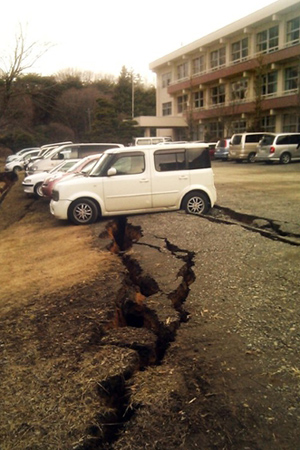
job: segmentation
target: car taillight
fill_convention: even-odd
[[[275,147],[271,146],[270,149],[270,153],[272,153],[270,154],[275,153]]]

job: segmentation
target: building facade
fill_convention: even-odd
[[[169,54],[151,63],[150,68],[157,76],[156,118],[144,117],[138,118],[140,126],[147,128],[155,127],[157,136],[170,136],[175,140],[202,140],[211,141],[243,131],[300,132],[300,97],[299,93],[300,51],[300,2],[293,0],[280,0],[264,8]]]

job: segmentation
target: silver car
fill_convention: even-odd
[[[282,164],[287,164],[291,162],[291,161],[300,160],[300,133],[281,133],[279,134],[269,135],[265,135],[261,140],[258,145],[257,152],[255,157],[255,161],[260,161],[268,163],[273,163],[271,162],[276,161]]]

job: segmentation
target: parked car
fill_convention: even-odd
[[[176,144],[174,145],[140,146],[125,148],[118,148],[107,150],[87,176],[79,176],[57,183],[52,193],[52,199],[50,203],[50,211],[58,219],[69,220],[76,224],[89,224],[95,222],[99,216],[107,216],[144,213],[184,209],[187,213],[196,214],[206,213],[215,204],[216,196],[213,173],[208,149],[206,144]]]
[[[57,147],[48,154],[41,159],[36,161],[27,168],[27,173],[30,174],[40,171],[50,170],[57,165],[63,160],[76,158],[81,159],[86,156],[93,154],[98,154],[103,152],[108,149],[112,148],[121,147],[125,147],[121,144],[113,143],[82,143],[80,144],[70,144]]]
[[[102,155],[101,153],[96,155],[91,155],[86,157],[81,160],[77,160],[76,164],[75,164],[69,169],[63,173],[61,171],[48,174],[44,180],[42,184],[41,189],[43,196],[46,197],[51,198],[53,188],[59,181],[68,179],[78,174],[84,174],[90,171]]]
[[[25,177],[22,183],[23,189],[26,194],[33,194],[39,197],[43,197],[42,186],[43,182],[50,174],[54,175],[54,173],[58,173],[63,174],[77,163],[79,159],[74,159],[72,160],[62,161],[59,165],[55,167],[50,171],[38,172],[29,176]]]
[[[41,148],[39,147],[28,147],[30,148],[26,148],[22,149],[15,153],[8,156],[7,155],[6,162],[7,163],[8,163],[15,159],[16,159],[21,156],[23,156],[27,153],[33,150],[37,150]]]
[[[216,159],[223,160],[228,160],[229,151],[230,145],[230,138],[223,138],[218,141],[216,145],[216,149],[214,154],[214,158]]]
[[[238,162],[246,161],[250,163],[255,163],[255,157],[257,150],[258,143],[262,139],[264,135],[268,135],[273,134],[266,132],[247,132],[243,133],[234,134],[231,138],[230,143],[229,155],[229,159]]]
[[[154,145],[166,142],[170,142],[172,141],[171,137],[137,137],[133,139],[133,144],[134,146],[141,145]]]
[[[7,163],[6,163],[5,167],[5,171],[12,171],[16,173],[20,171],[24,170],[27,161],[30,157],[38,154],[40,150],[41,149],[34,149],[36,150],[31,150],[28,152],[18,157]]]
[[[267,163],[271,163],[276,161],[282,164],[287,164],[293,161],[300,160],[300,133],[281,133],[277,134],[269,135],[263,137],[259,143],[258,148],[255,159],[257,161],[262,161]]]
[[[72,144],[72,141],[67,141],[63,142],[55,143],[43,145],[40,149],[40,152],[35,156],[33,156],[28,160],[27,161],[25,169],[27,171],[28,166],[32,164],[35,161],[39,159],[45,158],[53,150],[58,147],[64,145],[68,144]]]

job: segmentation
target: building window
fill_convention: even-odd
[[[272,116],[264,116],[261,121],[262,130],[263,130],[267,132],[275,132],[276,117],[274,115]]]
[[[248,87],[248,80],[246,79],[242,79],[231,83],[231,100],[234,101],[238,101],[243,100],[247,97]]]
[[[287,43],[294,44],[298,43],[300,39],[300,17],[297,17],[287,22]]]
[[[171,102],[167,102],[162,104],[162,115],[164,116],[171,115],[172,113],[172,104]]]
[[[162,75],[162,87],[165,88],[169,86],[171,82],[171,72],[167,73],[166,73]]]
[[[201,73],[205,71],[205,63],[204,56],[200,56],[200,57],[193,59],[192,64],[192,70],[193,75]]]
[[[271,28],[263,31],[257,34],[256,40],[257,44],[257,52],[262,53],[268,53],[273,51],[278,50],[279,34],[279,26],[275,26]]]
[[[209,139],[210,141],[214,140],[216,141],[223,137],[224,133],[224,127],[223,123],[218,121],[219,122],[215,122],[209,123],[208,127],[209,131]]]
[[[298,68],[297,66],[293,67],[287,68],[285,70],[285,78],[284,83],[285,81],[285,88],[284,86],[285,91],[293,90],[297,90],[298,86],[298,79],[299,75]]]
[[[187,107],[188,97],[186,94],[178,97],[177,98],[177,112],[180,113],[181,113],[187,110]]]
[[[300,132],[300,115],[294,114],[285,114],[283,117],[283,132]]]
[[[236,121],[233,121],[232,124],[232,128],[234,133],[241,133],[246,131],[246,127],[247,125],[245,120],[240,120]]]
[[[177,66],[177,79],[182,79],[188,77],[188,62],[186,62]]]
[[[277,91],[277,72],[270,72],[262,77],[262,81],[261,94],[264,96],[270,95],[270,96],[274,95]]]
[[[238,62],[242,60],[248,56],[248,38],[245,38],[240,41],[236,42],[232,44],[232,61],[234,62]]]
[[[212,105],[216,105],[225,103],[225,85],[220,85],[212,88],[211,89],[211,101]]]
[[[223,47],[219,49],[210,53],[210,65],[212,69],[215,69],[220,67],[221,66],[225,65],[226,61],[225,47]]]
[[[194,108],[203,108],[204,106],[204,95],[203,91],[198,91],[193,93],[193,104]]]

